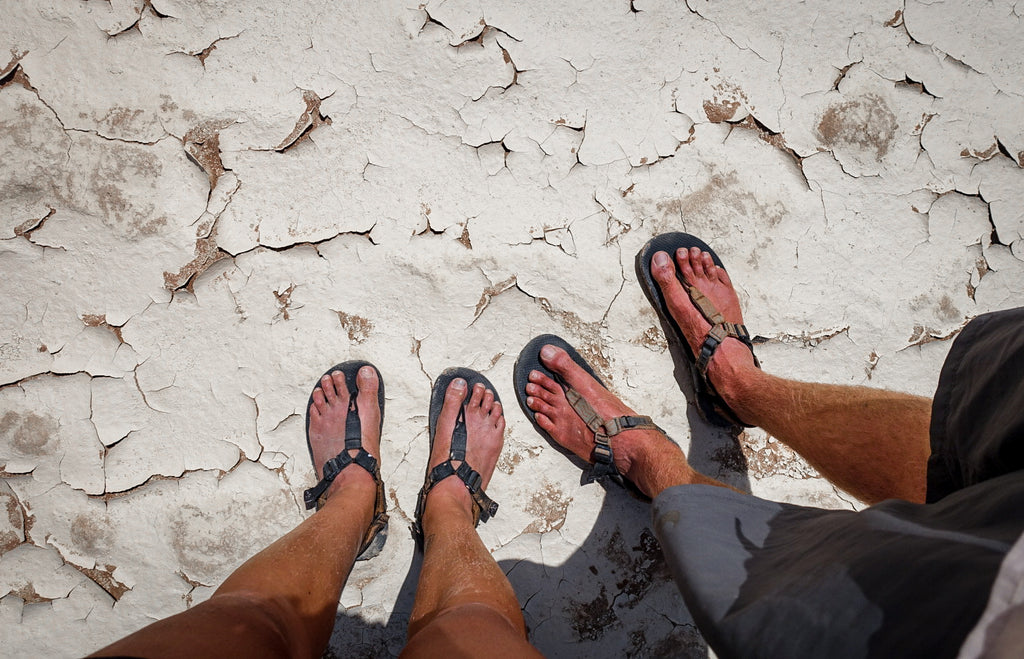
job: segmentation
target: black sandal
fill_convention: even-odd
[[[666,251],[675,265],[675,254],[678,249],[696,247],[710,254],[715,265],[725,268],[717,254],[704,242],[692,235],[679,232],[672,232],[657,236],[649,241],[636,256],[635,265],[638,282],[649,301],[661,319],[670,341],[681,344],[690,363],[697,408],[703,419],[709,423],[723,427],[752,427],[740,419],[725,402],[707,377],[707,370],[711,359],[721,342],[730,337],[738,339],[750,349],[756,366],[761,367],[754,352],[752,339],[745,325],[727,322],[710,300],[697,288],[685,283],[676,266],[676,275],[697,309],[712,326],[702,342],[699,355],[694,354],[686,338],[671,315],[659,285],[654,279],[651,270],[651,260],[657,251]]]
[[[534,338],[522,349],[514,367],[514,385],[520,407],[534,425],[535,429],[553,445],[564,453],[569,453],[536,423],[536,413],[526,405],[526,389],[530,372],[536,370],[546,375],[563,387],[568,403],[595,435],[595,445],[590,458],[590,467],[581,474],[581,484],[585,485],[600,479],[608,478],[621,485],[627,482],[614,464],[614,452],[610,439],[626,430],[639,429],[649,429],[656,430],[672,441],[667,435],[650,417],[625,415],[609,419],[603,419],[583,397],[580,393],[568,386],[560,376],[543,365],[540,359],[540,349],[546,345],[553,345],[566,351],[572,360],[604,387],[604,383],[584,358],[562,338],[551,334],[544,334]]]
[[[456,476],[464,483],[472,498],[474,526],[487,521],[496,514],[499,505],[489,498],[482,487],[482,476],[470,466],[466,459],[467,432],[465,422],[465,409],[476,383],[481,383],[494,394],[496,403],[500,401],[495,388],[482,374],[467,368],[448,368],[439,376],[432,387],[429,414],[430,454],[433,450],[437,423],[449,385],[455,378],[463,378],[467,383],[467,393],[454,427],[448,460],[437,465],[427,472],[424,484],[419,493],[412,531],[418,545],[422,547],[423,538],[422,517],[425,507],[426,495],[441,481],[451,476]],[[457,469],[452,464],[453,460],[462,461]]]
[[[323,476],[317,484],[304,492],[304,501],[307,510],[314,508],[318,510],[323,506],[328,488],[341,471],[352,464],[356,464],[371,474],[377,486],[374,514],[356,560],[367,560],[379,554],[387,539],[388,516],[383,482],[381,478],[378,461],[361,446],[361,423],[358,415],[357,400],[358,388],[356,382],[357,372],[364,366],[370,366],[376,371],[378,380],[378,403],[381,417],[379,430],[382,430],[385,404],[384,383],[380,373],[374,365],[364,361],[348,361],[330,368],[324,375],[340,372],[344,373],[350,397],[350,402],[345,425],[345,448],[336,456],[326,461],[322,470]],[[312,462],[313,454],[309,436],[310,415],[309,410],[313,403],[313,397],[311,392],[306,413],[306,440]],[[349,450],[359,450],[354,457],[349,454]],[[322,375],[314,389],[319,388]]]

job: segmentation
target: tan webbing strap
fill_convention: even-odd
[[[657,426],[649,416],[621,416],[605,421],[603,425],[608,437],[612,437],[626,430],[639,429],[652,429],[661,431],[660,427]]]
[[[568,388],[565,394],[568,402],[592,432],[599,433],[603,428],[604,424],[604,420],[580,394],[572,388]]]
[[[699,289],[694,286],[690,285],[688,291],[691,300],[707,321],[713,325],[717,325],[725,322],[724,318],[707,296],[704,295]]]

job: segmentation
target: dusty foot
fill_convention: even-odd
[[[567,401],[562,386],[540,371],[534,370],[529,375],[529,381],[526,387],[527,406],[536,413],[537,424],[557,442],[590,463],[594,444],[594,435]],[[637,414],[585,371],[561,348],[551,345],[542,347],[540,355],[543,364],[561,377],[571,387],[580,393],[599,415],[606,419]],[[621,474],[629,477],[636,448],[646,444],[669,443],[661,433],[651,430],[627,430],[611,438],[615,464]]]
[[[686,283],[696,287],[711,301],[724,317],[726,321],[739,324],[743,322],[738,297],[727,273],[723,268],[716,266],[711,255],[694,246],[688,250],[680,249],[676,252],[674,265],[670,255],[663,251],[655,253],[652,259],[651,271],[663,294],[670,312],[689,344],[693,354],[697,355],[711,325],[694,305],[688,293],[676,278],[676,267]],[[708,370],[708,378],[723,397],[732,405],[728,399],[729,385],[733,380],[756,368],[750,351],[740,340],[729,337],[719,346],[711,360]]]
[[[313,402],[309,410],[309,436],[317,478],[321,478],[324,463],[344,450],[345,423],[350,404],[350,397],[343,372],[335,372],[330,375],[324,375],[312,394]],[[380,460],[380,409],[378,405],[378,379],[375,369],[364,365],[357,374],[358,393],[356,398],[362,434],[362,446],[372,456]],[[366,470],[358,466],[349,466],[340,472],[328,490],[328,497],[345,483],[363,483],[374,489],[374,480]],[[350,450],[350,455],[355,455],[358,451]]]
[[[502,448],[505,423],[501,403],[495,400],[494,393],[478,382],[473,388],[465,412],[467,437],[466,460],[482,477],[482,488],[486,490]],[[428,470],[447,460],[449,455],[452,435],[462,402],[467,397],[466,380],[457,377],[449,384],[441,411],[437,420],[433,449],[428,461]],[[464,505],[467,512],[472,510],[471,496],[464,483],[459,478],[452,476],[438,483],[427,495],[427,510],[431,501],[450,497]],[[453,467],[458,467],[462,461],[453,461]]]

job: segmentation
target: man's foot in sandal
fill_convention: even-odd
[[[379,470],[381,432],[383,417],[383,383],[376,368],[365,362],[347,362],[335,366],[322,376],[310,396],[306,418],[307,441],[318,482],[305,493],[307,508],[323,508],[335,492],[350,485],[362,502],[364,490],[367,504],[374,510],[374,516],[357,560],[365,560],[376,555],[384,544],[388,517]]]
[[[565,386],[539,369],[529,370],[527,382],[522,386],[526,395],[525,402],[535,423],[555,442],[588,462],[594,462],[596,434],[567,399],[566,387],[580,396],[600,419],[608,421],[621,418],[646,419],[640,417],[575,360],[565,348],[544,341],[562,342],[558,337],[539,337],[539,364],[561,380]],[[669,439],[647,419],[648,423],[638,422],[641,427],[624,427],[609,438],[615,470],[649,497],[653,498],[667,487],[688,483],[720,484],[692,470],[679,446]],[[534,341],[520,355],[520,363],[529,363],[527,352],[532,352]],[[517,394],[521,385],[517,381]]]
[[[736,326],[743,326],[743,319],[738,297],[726,270],[717,264],[710,253],[697,247],[679,248],[674,255],[661,251],[655,252],[651,258],[650,271],[658,285],[668,310],[686,341],[693,355],[700,355],[712,325],[694,302],[677,275],[679,274],[686,285],[697,289],[721,315],[726,323]],[[706,376],[715,393],[722,398],[732,413],[741,417],[739,401],[733,393],[746,381],[761,375],[749,345],[730,335],[714,348],[707,362]]]
[[[485,490],[490,481],[503,445],[505,422],[501,403],[489,381],[480,374],[468,369],[449,369],[439,377],[432,392],[430,417],[431,449],[427,467],[427,478],[418,500],[414,532],[419,536],[423,534],[424,518],[429,518],[434,503],[444,501],[446,512],[453,508],[467,515],[467,519],[475,526],[480,521],[486,521],[497,512],[497,505],[486,494]],[[427,521],[425,532],[431,532]]]

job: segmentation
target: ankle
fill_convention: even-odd
[[[432,526],[431,521],[436,517],[440,519],[456,519],[464,517],[472,526],[472,498],[465,486],[458,478],[451,477],[436,484],[426,496],[423,518],[424,527]]]
[[[639,489],[652,498],[667,486],[689,482],[688,478],[694,473],[680,447],[657,430],[635,431],[634,437],[625,437],[615,445],[615,463],[621,474],[636,485]]]
[[[742,421],[756,425],[756,410],[751,409],[750,403],[764,387],[764,379],[770,377],[754,364],[752,356],[748,348],[737,340],[728,340],[721,345],[709,364],[707,376],[714,389]]]
[[[376,483],[372,475],[364,469],[356,465],[351,465],[338,473],[328,489],[325,504],[333,499],[344,500],[350,500],[360,502],[366,499],[372,507],[376,496]]]

